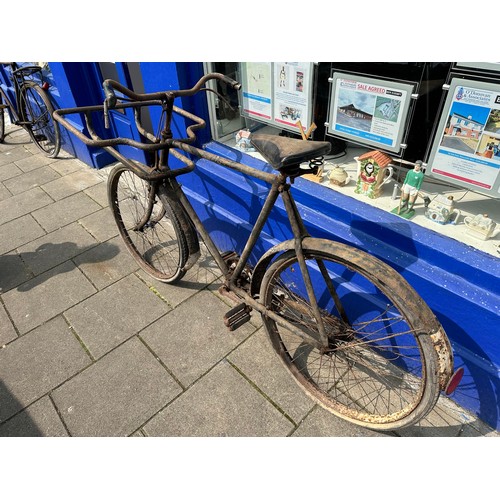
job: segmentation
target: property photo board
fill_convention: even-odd
[[[427,163],[427,174],[439,178],[445,179],[447,182],[495,197],[500,197],[500,84],[457,77],[451,79],[447,95]]]
[[[314,67],[313,63],[287,62],[246,62],[240,64],[240,70],[242,86],[242,110],[241,114],[254,120],[293,131],[297,131],[297,123],[300,122],[304,131],[310,126],[312,121],[313,95],[313,79]]]
[[[392,81],[360,75],[344,73],[333,70],[330,80],[331,84],[330,92],[327,134],[360,144],[370,146],[390,152],[398,153],[405,147],[401,145],[405,134],[412,96],[417,84],[398,81]]]

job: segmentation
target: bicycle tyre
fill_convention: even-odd
[[[4,109],[0,107],[0,142],[1,144],[4,140],[5,136],[5,124],[4,113]],[[0,106],[2,105],[3,99],[1,93],[0,96]]]
[[[410,285],[395,270],[369,254],[339,243],[329,241],[321,250],[303,250],[329,341],[326,352],[300,338],[265,315],[261,316],[272,346],[285,367],[302,389],[318,403],[335,415],[361,426],[377,430],[392,430],[415,424],[433,408],[439,396],[439,358],[430,335],[441,327],[428,307]],[[267,309],[275,312],[311,337],[318,338],[318,330],[307,295],[295,251],[286,251],[271,264],[262,278],[260,297]],[[337,306],[323,279],[318,262],[323,262],[341,305]]]
[[[20,112],[23,122],[31,122],[24,125],[32,140],[45,155],[50,158],[55,158],[59,153],[61,144],[61,140],[59,124],[53,118],[54,109],[45,91],[39,85],[34,82],[25,82],[21,90],[20,97]]]
[[[108,181],[108,196],[110,207],[121,236],[127,248],[140,267],[153,278],[162,282],[173,283],[181,279],[185,273],[183,269],[188,257],[188,246],[177,215],[173,205],[164,194],[155,194],[152,207],[149,198],[150,190],[154,188],[152,184],[136,175],[129,167],[119,164],[111,171]],[[143,220],[148,213],[148,220]]]

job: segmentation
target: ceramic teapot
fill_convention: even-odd
[[[330,172],[329,177],[330,183],[338,186],[342,186],[348,183],[350,179],[348,174],[344,168],[339,165],[334,165]]]
[[[455,202],[452,196],[439,195],[430,202],[425,212],[425,216],[431,220],[440,224],[445,224],[449,223],[456,224],[461,213],[459,209],[455,208]]]
[[[488,217],[488,214],[479,214],[473,217],[469,216],[464,217],[464,222],[468,229],[467,233],[471,235],[479,238],[485,240],[491,237],[496,227],[496,223]]]

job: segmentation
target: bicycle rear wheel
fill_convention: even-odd
[[[434,406],[439,395],[439,359],[430,336],[440,325],[424,302],[403,278],[391,268],[372,256],[338,243],[330,242],[323,250],[304,250],[305,256],[328,341],[328,347],[321,347],[319,329],[295,252],[286,252],[270,265],[262,280],[260,296],[266,308],[276,313],[290,326],[286,328],[264,315],[262,319],[273,348],[295,380],[314,400],[337,416],[362,426],[380,430],[394,429],[412,425],[425,416]],[[303,338],[292,332],[292,327],[298,328]]]
[[[131,254],[144,271],[154,278],[163,282],[172,283],[177,281],[183,277],[185,273],[183,269],[188,257],[188,246],[177,215],[168,197],[162,195],[158,196],[155,185],[138,177],[130,168],[123,165],[117,165],[111,172],[108,182],[108,195],[110,206],[121,236]]]
[[[34,82],[25,82],[21,90],[19,107],[21,116],[27,130],[32,140],[47,157],[54,158],[59,154],[61,144],[59,124],[53,118],[52,114],[54,109],[46,93],[39,85]]]

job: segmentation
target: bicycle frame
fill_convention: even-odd
[[[225,286],[246,304],[261,313],[266,314],[279,324],[283,324],[283,319],[278,315],[268,310],[250,294],[241,288],[238,283],[273,207],[281,194],[293,234],[294,247],[305,282],[307,292],[318,326],[322,347],[328,348],[328,338],[313,289],[302,246],[303,239],[309,236],[289,189],[288,175],[267,173],[240,163],[207,152],[191,145],[196,138],[195,131],[205,126],[205,120],[173,105],[175,97],[195,94],[209,77],[205,77],[192,90],[149,94],[135,94],[117,82],[106,80],[103,85],[107,101],[102,105],[56,110],[53,117],[87,145],[103,148],[140,177],[147,181],[170,180],[169,194],[176,197],[190,218],[216,263],[226,278]],[[272,186],[234,270],[230,271],[223,258],[177,181],[175,177],[194,170],[195,163],[177,150],[214,162],[220,165],[261,180]],[[92,123],[92,113],[103,111],[106,124],[109,102],[113,109],[124,109],[132,107],[134,111],[135,121],[138,131],[151,142],[147,144],[124,138],[101,139],[94,130]],[[139,111],[141,107],[160,105],[165,113],[165,122],[159,138],[147,132],[140,122]],[[155,167],[146,167],[131,161],[117,151],[114,147],[121,144],[132,146],[147,151],[155,153],[157,161]],[[174,113],[195,122],[186,129],[188,137],[183,139],[172,139],[171,119]],[[83,113],[90,138],[62,118],[63,114]],[[117,103],[112,87],[135,100],[130,103]],[[336,302],[336,296],[322,263],[317,261],[326,284]],[[187,166],[171,170],[168,162],[170,154]],[[291,327],[297,335],[311,342],[300,329]]]
[[[280,194],[284,203],[294,238],[294,245],[300,267],[304,277],[307,293],[312,306],[317,323],[322,347],[328,348],[328,338],[313,289],[309,271],[307,267],[302,246],[302,240],[309,236],[289,189],[290,185],[286,181],[286,176],[271,174],[274,178],[268,194],[233,272],[229,270],[223,258],[185,194],[180,187],[174,191],[214,259],[226,278],[225,286],[238,297],[260,313],[265,314],[279,324],[288,328],[300,337],[310,343],[317,343],[301,330],[288,323],[280,316],[268,310],[249,293],[244,290],[238,283],[266,222]],[[332,287],[328,286],[329,278],[325,275],[323,265],[318,262],[324,279],[335,301],[337,296]],[[236,170],[246,166],[232,161],[232,165],[223,165]],[[205,151],[196,150],[200,157],[208,159]],[[217,163],[222,164],[219,160]]]

